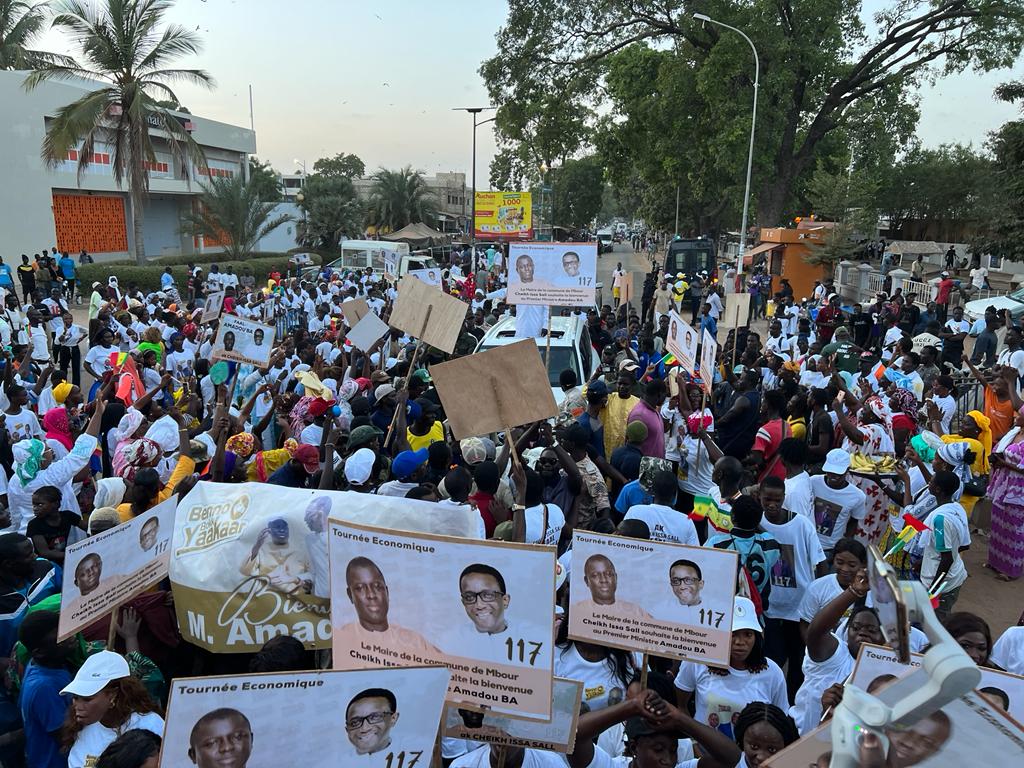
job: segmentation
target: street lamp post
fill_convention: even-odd
[[[745,187],[742,215],[740,247],[737,262],[737,282],[738,284],[743,272],[743,258],[746,248],[748,212],[749,206],[752,164],[757,113],[757,107],[759,83],[759,59],[756,48],[751,40],[744,32],[737,28],[711,18],[705,14],[694,13],[693,18],[700,21],[713,24],[735,32],[745,39],[752,51],[755,65],[755,77],[753,85],[753,102]]]
[[[481,111],[497,109],[489,105],[487,107],[453,108],[453,111],[464,111],[471,114],[473,123],[472,142],[472,157],[471,180],[472,193],[471,218],[469,223],[473,269],[476,270],[475,230],[475,205],[476,183],[476,130],[478,126],[494,121],[495,117],[477,123],[477,116]]]

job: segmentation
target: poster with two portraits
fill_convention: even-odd
[[[235,315],[225,314],[220,317],[218,331],[211,350],[211,359],[250,364],[262,368],[268,367],[275,340],[276,330],[275,326],[261,324]]]
[[[566,242],[514,242],[509,244],[509,262],[507,296],[508,303],[518,305],[559,306],[594,306],[597,280],[597,242],[570,243]]]
[[[404,532],[330,519],[328,533],[331,585],[332,648],[335,668],[340,670],[442,664],[452,671],[447,702],[463,709],[496,712],[548,722],[552,715],[555,548]]]

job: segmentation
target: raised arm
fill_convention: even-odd
[[[860,569],[849,587],[820,609],[808,626],[806,640],[808,656],[815,662],[822,662],[830,658],[836,651],[839,641],[832,632],[849,608],[868,594],[869,584],[866,570]]]

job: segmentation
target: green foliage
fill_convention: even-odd
[[[0,0],[0,70],[17,70],[32,69],[53,64],[68,64],[73,60],[61,55],[36,50],[31,47],[35,40],[45,31],[48,7],[45,2],[33,3],[22,0]]]
[[[998,189],[998,198],[990,201],[985,229],[972,243],[972,250],[990,254],[1014,261],[1024,261],[1024,120],[1008,121],[997,131],[992,134],[989,145],[993,156],[993,188]]]
[[[143,214],[143,202],[148,191],[149,175],[144,163],[157,160],[149,131],[152,125],[167,135],[170,150],[180,164],[206,165],[202,151],[175,116],[158,104],[158,99],[180,102],[170,85],[182,82],[211,88],[213,80],[205,71],[175,67],[174,60],[186,54],[197,54],[200,49],[199,37],[179,25],[169,24],[159,31],[164,16],[171,6],[170,0],[107,0],[94,6],[78,0],[62,0],[53,25],[69,34],[83,53],[82,64],[74,60],[40,63],[24,82],[29,91],[45,81],[85,79],[107,83],[58,109],[46,128],[41,157],[52,167],[64,162],[70,149],[79,149],[78,179],[89,165],[98,142],[109,145],[114,178],[119,187],[127,181],[133,220],[135,257],[138,264],[145,264]]]
[[[840,261],[853,258],[863,249],[857,244],[857,238],[874,237],[878,218],[877,213],[873,205],[877,188],[876,182],[864,172],[831,172],[819,165],[809,184],[808,194],[816,220],[823,222],[822,241],[811,241],[812,247],[804,259],[809,263],[826,265],[833,268]]]
[[[551,216],[551,224],[571,228],[583,228],[589,226],[601,208],[604,185],[604,171],[601,159],[593,155],[577,160],[567,160],[563,166],[549,170],[548,182],[552,189]]]
[[[249,156],[249,182],[255,189],[257,199],[263,202],[277,203],[281,201],[283,197],[281,179],[269,162],[260,162],[256,156]]]
[[[437,201],[428,186],[421,171],[413,171],[410,165],[400,170],[393,171],[381,168],[372,177],[374,184],[371,191],[368,209],[368,222],[384,231],[395,231],[411,223],[432,223],[437,214]]]
[[[145,290],[157,290],[160,286],[160,276],[171,260],[167,259],[145,266],[138,266],[121,262],[103,262],[78,267],[77,273],[87,295],[93,282],[105,283],[111,273],[115,273],[122,288],[134,284]],[[288,254],[259,253],[243,259],[227,260],[215,254],[181,257],[181,259],[196,262],[208,275],[210,265],[215,262],[222,271],[230,265],[236,273],[240,273],[247,267],[253,270],[258,285],[265,282],[269,273],[275,268],[283,272],[287,264]],[[182,263],[172,265],[172,273],[179,291],[184,294],[184,287],[187,283],[187,267]],[[318,254],[311,252],[311,263],[316,266],[323,262]]]
[[[317,160],[313,167],[314,173],[327,178],[343,178],[352,179],[362,177],[365,173],[365,165],[359,157],[353,154],[340,153],[331,158],[322,158]]]
[[[306,245],[318,247],[330,252],[337,252],[339,239],[344,235],[358,237],[363,231],[364,210],[351,179],[344,176],[324,176],[318,172],[306,177],[302,191],[303,199],[299,204],[306,213],[304,221],[299,224],[301,239]]]
[[[251,182],[247,184],[241,176],[227,178],[212,178],[204,188],[197,207],[182,217],[182,232],[194,236],[209,236],[225,242],[224,253],[228,259],[238,259],[254,251],[260,240],[282,225],[293,219],[288,214],[273,216],[274,203],[260,202],[257,186]]]

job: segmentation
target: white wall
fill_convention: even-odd
[[[297,246],[296,239],[296,224],[302,220],[302,210],[297,204],[286,202],[276,204],[271,214],[271,218],[284,214],[292,215],[293,220],[285,223],[258,242],[256,250],[260,252],[286,252]]]

